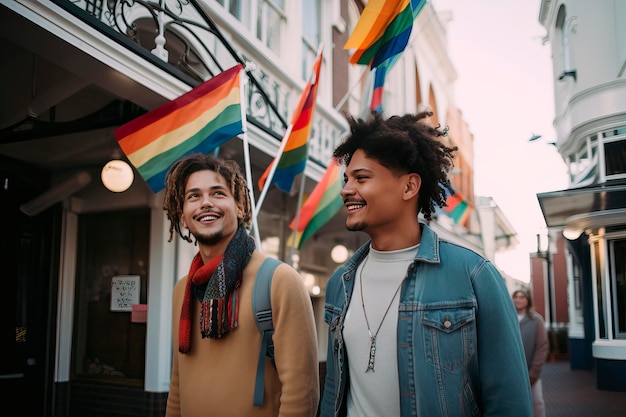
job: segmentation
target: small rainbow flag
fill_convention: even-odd
[[[455,223],[461,225],[466,226],[469,219],[471,208],[469,204],[463,197],[460,193],[455,192],[446,198],[446,206],[442,209],[453,219]]]
[[[114,133],[120,147],[153,191],[157,193],[165,187],[165,176],[171,165],[180,158],[191,153],[208,153],[237,135],[243,132],[243,116],[241,104],[240,75],[243,67],[239,64],[202,83],[173,101],[168,102],[145,114],[119,127]]]
[[[301,208],[298,218],[297,232],[295,231],[290,241],[294,243],[296,248],[300,249],[303,243],[333,217],[343,205],[343,200],[340,194],[342,187],[342,176],[341,167],[334,157],[329,164],[322,178]],[[290,225],[291,230],[295,229],[296,218],[294,218]]]
[[[322,62],[322,51],[321,48],[313,65],[313,72],[309,81],[305,87],[292,117],[291,123],[292,127],[290,134],[285,138],[286,142],[277,162],[275,158],[258,181],[259,189],[263,188],[272,168],[273,163],[277,164],[270,182],[274,184],[283,191],[288,193],[291,191],[296,176],[305,170],[307,158],[307,148],[310,130],[316,105],[316,100],[319,83],[319,78]]]

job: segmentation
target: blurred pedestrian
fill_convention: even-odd
[[[258,269],[267,256],[257,250],[255,240],[248,234],[251,218],[251,206],[248,188],[237,164],[233,161],[219,159],[209,155],[193,154],[174,163],[167,174],[164,208],[170,221],[170,242],[175,232],[188,242],[197,244],[199,249],[192,262],[188,275],[179,281],[174,288],[172,328],[174,350],[171,381],[166,413],[166,417],[281,416],[315,416],[319,398],[317,339],[311,300],[298,273],[290,266],[283,263],[274,272],[271,287],[271,300],[274,328],[275,366],[266,358],[263,406],[253,407],[255,380],[261,343],[261,336],[252,312],[252,291]]]
[[[428,224],[436,205],[444,206],[455,150],[444,144],[445,130],[432,127],[425,122],[433,114],[424,112],[417,115],[394,116],[386,119],[378,112],[366,120],[349,118],[350,133],[334,152],[334,156],[346,165],[342,195],[346,209],[348,230],[365,232],[372,238],[332,275],[326,287],[325,320],[329,326],[326,376],[320,409],[322,417],[341,416],[471,416],[530,417],[532,413],[531,394],[515,311],[502,277],[494,265],[475,252],[441,239]],[[417,218],[422,212],[424,221]]]
[[[548,337],[544,321],[540,314],[534,311],[532,299],[530,292],[526,290],[519,289],[512,294],[512,298],[517,311],[523,345],[525,353],[532,393],[534,409],[534,417],[546,417],[541,377],[542,368],[549,353],[549,346]]]

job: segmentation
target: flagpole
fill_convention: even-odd
[[[334,110],[338,112],[345,103],[349,97],[352,91],[363,81],[364,77],[367,73],[369,71],[369,67],[367,65],[361,75],[353,85],[348,89],[346,93],[340,101],[339,101]]]
[[[277,155],[272,162],[270,171],[266,179],[262,190],[257,203],[257,209],[255,210],[254,217],[256,218],[260,210],[268,190],[272,183],[272,180],[279,160],[286,146],[287,140],[294,126],[290,123],[287,129],[281,140],[281,143],[278,150]]]
[[[246,184],[248,189],[251,206],[252,216],[252,229],[254,233],[254,238],[259,249],[261,247],[261,243],[257,219],[255,212],[255,203],[254,192],[252,182],[251,164],[249,148],[249,142],[247,132],[247,122],[244,97],[244,90],[246,82],[246,77],[240,77],[240,99],[241,104],[240,106],[242,114],[242,128],[243,132],[242,136],[244,156],[244,167],[246,175]]]
[[[293,266],[293,254],[294,248],[296,244],[296,238],[298,231],[298,226],[302,203],[303,194],[306,178],[306,166],[301,175],[301,180],[300,189],[298,195],[297,205],[295,219],[293,241],[291,245],[289,245],[289,264]],[[306,157],[308,161],[308,145],[306,154],[307,153]]]

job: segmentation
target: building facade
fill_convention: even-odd
[[[121,193],[108,190],[100,179],[110,160],[125,160],[112,133],[117,127],[187,92],[196,85],[239,63],[246,67],[244,97],[248,132],[219,147],[218,155],[238,161],[255,183],[275,156],[290,117],[308,77],[319,45],[323,45],[324,58],[304,180],[304,194],[311,193],[347,127],[344,114],[360,114],[367,70],[348,65],[349,51],[341,49],[365,6],[361,1],[209,0],[179,0],[154,2],[65,0],[0,0],[0,42],[5,52],[1,67],[0,126],[0,170],[2,182],[2,255],[7,268],[1,327],[3,354],[0,364],[0,390],[11,415],[48,416],[163,415],[169,387],[171,360],[171,292],[176,281],[185,275],[196,248],[176,237],[169,243],[169,224],[162,208],[163,192],[154,194],[135,170],[131,187]],[[489,201],[489,232],[484,234],[473,192],[473,138],[452,97],[456,73],[446,51],[445,22],[428,2],[416,20],[409,47],[389,73],[383,101],[386,114],[412,112],[429,107],[434,112],[432,123],[450,126],[448,142],[459,148],[453,180],[456,190],[463,194],[470,211],[461,225],[439,210],[432,226],[444,236],[488,256],[512,246],[515,231]],[[367,241],[365,235],[346,231],[341,211],[294,254],[287,245],[288,227],[297,207],[298,193],[284,193],[274,188],[269,191],[257,218],[261,249],[294,265],[300,271],[310,292],[318,327],[320,360],[325,362],[326,334],[322,311],[325,282],[337,265],[330,256],[332,246],[343,245],[349,253]],[[129,301],[120,304],[122,290],[131,293]],[[28,401],[13,401],[27,391]],[[497,235],[513,238],[495,241]],[[255,200],[261,191],[254,185]]]
[[[554,82],[556,146],[567,165],[569,174],[569,189],[537,194],[548,227],[562,232],[567,239],[567,265],[569,309],[569,348],[571,365],[575,369],[595,368],[598,389],[626,391],[626,111],[626,80],[623,75],[626,68],[626,40],[621,18],[626,16],[626,5],[622,2],[599,2],[542,0],[538,19],[547,31],[546,40],[552,49]]]

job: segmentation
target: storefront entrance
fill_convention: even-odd
[[[58,243],[53,241],[53,236],[59,236],[59,207],[53,207],[33,217],[29,217],[20,211],[20,206],[38,195],[48,187],[49,175],[21,162],[0,158],[0,178],[2,187],[0,193],[0,251],[3,271],[1,275],[0,306],[0,344],[2,351],[0,358],[0,394],[3,414],[38,417],[48,415],[51,405],[51,389],[53,380],[56,312],[56,287],[58,271]]]

